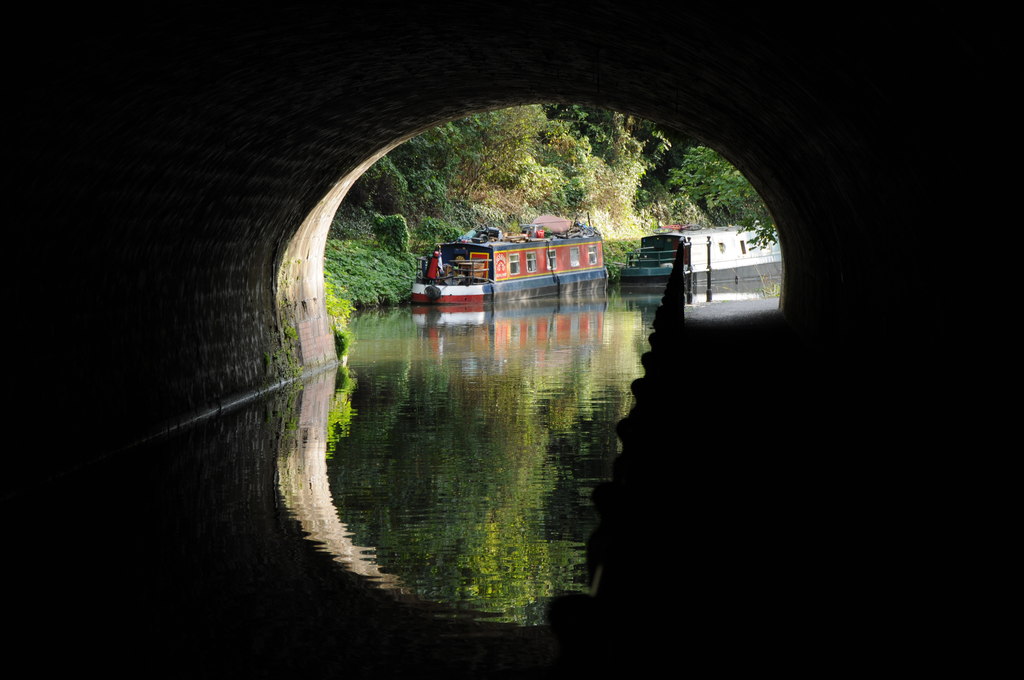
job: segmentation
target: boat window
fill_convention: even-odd
[[[570,248],[570,265],[573,267],[578,267],[580,264],[580,250],[578,246],[574,246]]]
[[[516,275],[520,273],[519,264],[520,266],[520,258],[519,253],[511,253],[509,256],[509,269],[510,275]]]
[[[720,253],[724,254],[726,251],[726,244],[723,242],[719,242],[719,247]]]
[[[537,261],[535,252],[526,252],[526,269],[528,273],[536,272],[537,268]]]
[[[595,265],[598,263],[597,250],[597,245],[588,245],[588,263],[591,265]]]
[[[548,258],[548,269],[551,271],[555,271],[557,268],[557,254],[555,250],[549,248],[547,252]]]
[[[740,247],[742,255],[747,253],[746,242],[742,240],[740,242]]]

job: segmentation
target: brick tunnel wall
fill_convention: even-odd
[[[330,359],[323,324],[321,265],[324,220],[354,177],[382,152],[432,125],[483,109],[545,101],[589,103],[648,118],[692,134],[728,156],[759,189],[779,223],[786,262],[783,307],[787,320],[832,363],[815,365],[846,381],[842,392],[877,391],[881,379],[911,371],[955,346],[948,322],[949,289],[936,288],[935,244],[946,243],[958,233],[946,214],[948,196],[999,192],[991,177],[951,176],[941,143],[955,130],[971,130],[975,165],[999,157],[1003,108],[983,106],[1003,62],[983,17],[822,16],[772,9],[738,12],[701,5],[652,11],[613,2],[481,5],[459,2],[420,8],[273,6],[213,9],[178,3],[155,16],[63,12],[24,23],[24,33],[39,50],[24,54],[11,82],[15,109],[10,260],[16,264],[8,335],[11,378],[29,405],[28,432],[49,433],[55,420],[74,445],[17,457],[7,485],[24,486],[278,383],[288,373],[290,356],[313,364]],[[783,440],[818,427],[782,398],[778,424]],[[655,387],[671,398],[673,372],[661,372]],[[662,351],[679,350],[679,334],[662,331]],[[300,329],[304,347],[289,346],[289,327]],[[888,397],[920,404],[918,390]],[[808,385],[806,403],[825,401]],[[973,106],[950,106],[950,92]],[[995,219],[975,205],[975,219]],[[889,303],[895,285],[904,302]]]

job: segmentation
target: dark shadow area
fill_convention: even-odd
[[[935,655],[956,663],[966,662],[942,647],[940,630],[955,625],[942,592],[950,573],[965,557],[949,555],[950,547],[962,539],[957,504],[944,496],[944,467],[953,428],[919,429],[921,412],[939,412],[943,399],[942,379],[921,356],[903,357],[902,369],[868,387],[864,379],[897,366],[870,354],[843,362],[801,338],[770,301],[716,303],[699,309],[684,307],[681,277],[673,275],[656,318],[644,376],[633,384],[638,406],[618,427],[624,447],[612,482],[595,491],[595,503],[604,520],[591,545],[591,557],[602,586],[595,598],[571,597],[556,603],[552,621],[565,647],[561,662],[600,677],[642,667],[647,659],[678,660],[683,666],[725,673],[784,666],[788,672],[807,678],[829,668],[868,672],[896,654]],[[640,545],[661,555],[654,563],[672,571],[668,582],[639,577],[639,563],[651,558]],[[773,379],[757,384],[749,380],[752,367],[762,364],[773,367]],[[679,528],[666,540],[665,526]]]

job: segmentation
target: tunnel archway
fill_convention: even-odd
[[[500,13],[502,19],[454,8],[427,14],[300,12],[174,18],[136,29],[134,41],[102,43],[98,29],[73,66],[55,60],[53,72],[25,85],[30,145],[23,149],[25,196],[59,190],[60,201],[46,201],[50,256],[71,255],[54,269],[73,273],[77,285],[47,297],[63,300],[73,327],[90,341],[63,347],[76,380],[88,385],[93,367],[104,366],[107,388],[100,399],[139,424],[129,441],[263,387],[278,377],[265,367],[281,350],[283,328],[273,301],[278,267],[292,257],[285,249],[304,219],[339,180],[388,147],[435,124],[472,111],[541,100],[584,102],[634,114],[690,133],[717,148],[751,180],[778,218],[787,255],[786,318],[808,336],[825,338],[862,331],[857,315],[889,272],[924,267],[900,242],[862,256],[883,184],[887,194],[917,195],[921,175],[905,171],[914,151],[893,139],[901,133],[896,105],[910,103],[902,90],[885,89],[884,57],[868,61],[827,45],[834,39],[805,36],[784,22],[774,22],[773,42],[791,44],[785,52],[763,48],[761,18],[723,17],[709,11],[682,13],[671,29],[624,19],[619,10],[592,7],[583,26],[568,5],[539,25],[525,12]],[[892,327],[891,336],[933,313],[922,300],[916,318],[873,312],[873,328]],[[508,37],[475,49],[463,35],[494,33],[496,20]],[[38,333],[43,339],[60,337],[63,322]],[[894,224],[904,219],[905,207],[886,207]],[[137,351],[141,359],[123,373],[116,368]]]
[[[946,106],[949,83],[966,99],[989,101],[1001,43],[981,40],[974,24],[938,14],[929,20],[850,15],[821,32],[807,31],[803,13],[726,11],[704,6],[666,10],[656,20],[641,10],[602,3],[490,7],[451,2],[443,8],[316,7],[207,8],[184,5],[150,18],[135,14],[128,29],[114,16],[65,14],[62,25],[40,20],[38,40],[50,48],[13,81],[20,95],[13,222],[20,226],[12,250],[33,266],[17,275],[12,297],[34,309],[15,348],[15,383],[29,386],[32,431],[44,432],[54,416],[44,404],[70,393],[74,404],[61,418],[77,445],[18,460],[8,486],[21,493],[48,478],[277,386],[289,376],[288,318],[278,306],[279,276],[302,224],[339,182],[393,144],[441,121],[479,110],[544,100],[587,103],[633,114],[687,132],[719,150],[751,180],[785,230],[785,321],[855,388],[899,373],[899,394],[884,394],[885,406],[915,398],[928,409],[937,397],[912,380],[944,349],[943,300],[928,288],[935,261],[907,235],[919,228],[947,224],[939,206],[952,184],[932,139],[965,122],[998,137],[1001,119],[976,122]],[[803,443],[815,421],[798,411],[830,386],[819,380],[797,382],[784,398],[781,427]],[[831,425],[849,428],[854,413],[845,390],[827,409]],[[679,341],[677,319],[668,307],[652,354]],[[888,295],[894,271],[914,305],[877,305]],[[320,271],[313,247],[296,259],[295,279]],[[646,384],[671,393],[674,374],[668,369]]]

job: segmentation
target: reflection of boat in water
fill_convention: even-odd
[[[691,285],[731,282],[777,276],[781,274],[782,256],[779,246],[775,244],[766,249],[754,244],[754,233],[735,226],[704,228],[697,225],[670,225],[659,229],[658,233],[642,237],[640,249],[628,254],[626,266],[621,273],[621,284],[628,286],[666,285],[677,259],[678,249],[683,248],[682,260],[686,275],[692,275]]]
[[[443,305],[481,305],[485,302],[519,300],[605,290],[607,278],[601,235],[595,228],[578,223],[569,224],[566,219],[563,226],[548,222],[522,225],[520,234],[507,235],[495,228],[473,230],[456,241],[439,245],[429,257],[421,258],[419,271],[412,288],[412,302],[417,303]]]
[[[550,368],[561,363],[573,361],[589,353],[602,342],[605,331],[605,315],[608,306],[607,299],[594,297],[568,300],[553,299],[520,301],[513,304],[490,303],[485,309],[469,309],[456,306],[422,306],[415,308],[412,318],[422,336],[439,356],[453,350],[461,357],[463,352],[479,361],[495,360],[499,363],[512,357],[542,364]],[[496,364],[490,370],[501,371]]]
[[[566,300],[548,298],[517,301],[513,303],[498,301],[485,307],[471,304],[464,305],[418,306],[412,308],[412,318],[415,324],[420,327],[433,326],[487,325],[495,321],[528,318],[545,318],[557,315],[597,312],[604,313],[608,307],[608,298],[602,295],[576,297]]]

